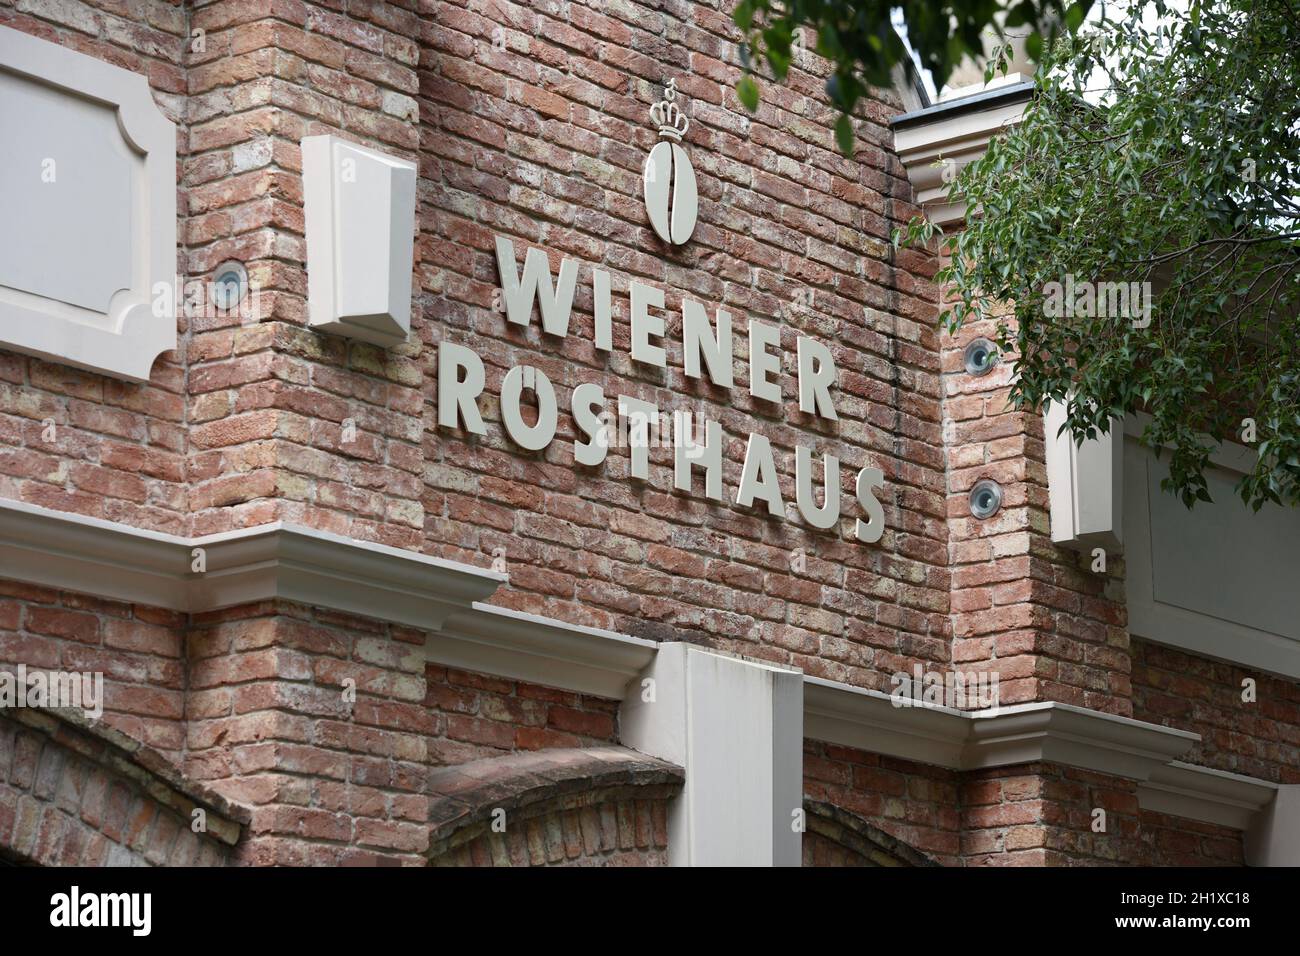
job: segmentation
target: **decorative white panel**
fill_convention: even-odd
[[[1122,425],[1115,421],[1107,434],[1077,445],[1068,431],[1061,433],[1060,429],[1066,418],[1066,407],[1060,403],[1052,403],[1044,413],[1044,423],[1052,540],[1057,544],[1080,548],[1100,546],[1115,549],[1122,545],[1123,458]]]
[[[410,325],[410,305],[413,264],[416,169],[413,163],[354,144],[332,135],[306,137],[301,141],[307,244],[310,326],[387,347],[405,342]]]
[[[0,31],[0,347],[135,381],[147,381],[156,356],[175,347],[176,184],[175,127],[158,110],[145,77],[6,27]]]
[[[1159,487],[1168,466],[1130,435],[1126,445],[1124,514],[1126,542],[1126,587],[1131,634],[1199,654],[1300,679],[1300,509],[1266,506],[1257,513],[1243,504],[1233,489],[1242,469],[1252,467],[1250,451],[1232,444],[1216,450],[1206,480],[1213,503],[1200,502],[1189,511],[1178,498]]]

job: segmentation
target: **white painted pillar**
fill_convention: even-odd
[[[1274,800],[1259,812],[1255,821],[1245,835],[1245,862],[1251,866],[1300,866],[1300,785],[1281,785],[1278,789]]]
[[[678,866],[800,866],[802,833],[794,827],[796,809],[802,824],[803,679],[801,672],[718,654],[684,643],[665,643],[640,679],[630,683],[620,711],[620,742],[639,751],[681,765],[685,770],[684,790],[669,806],[669,862]]]

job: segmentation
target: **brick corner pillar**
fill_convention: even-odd
[[[621,740],[626,746],[685,767],[685,787],[669,806],[669,863],[675,866],[800,866],[802,847],[795,811],[802,808],[802,674],[797,671],[713,653],[685,643],[664,643],[640,680],[632,682],[620,712]]]

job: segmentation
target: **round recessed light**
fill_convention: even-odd
[[[979,376],[987,374],[996,364],[998,360],[998,354],[996,346],[988,339],[981,337],[975,339],[969,343],[964,352],[964,362],[966,370],[970,375]]]
[[[1002,489],[998,483],[990,479],[981,479],[972,487],[969,497],[971,513],[975,518],[983,520],[991,517],[999,511],[1002,501]]]
[[[215,306],[222,311],[227,311],[237,306],[244,298],[248,289],[248,275],[243,264],[234,260],[221,263],[213,272],[211,283],[211,297]]]

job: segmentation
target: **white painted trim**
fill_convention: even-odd
[[[1136,637],[1218,660],[1253,668],[1292,679],[1300,679],[1300,642],[1292,638],[1155,600],[1148,471],[1155,459],[1136,442],[1144,423],[1132,422],[1125,427],[1132,443],[1125,453],[1130,462],[1125,469],[1126,600],[1129,632]],[[1231,445],[1216,452],[1212,459],[1226,467],[1243,464],[1244,448]]]
[[[283,599],[419,628],[438,629],[449,615],[491,595],[506,578],[503,574],[399,549],[278,522],[205,537],[185,538],[12,501],[0,501],[0,577],[37,585],[193,613],[264,600]],[[207,571],[192,573],[195,548],[203,548]]]
[[[1247,831],[1257,819],[1257,815],[1273,801],[1278,791],[1276,784],[1241,775],[1176,761],[1157,769],[1138,788],[1139,805],[1144,809]]]
[[[130,188],[144,193],[133,197],[131,232],[131,286],[115,295],[102,312],[60,301],[22,289],[0,288],[0,345],[53,361],[136,381],[147,381],[156,356],[176,347],[175,291],[176,247],[176,128],[157,108],[147,77],[8,27],[0,27],[0,71],[36,81],[80,99],[106,104],[116,109],[118,130],[131,153],[143,156],[141,173],[131,178]],[[170,288],[168,315],[153,315],[154,287],[161,283]],[[9,242],[30,242],[20,224],[5,223]]]
[[[1055,702],[1037,702],[968,713],[930,705],[896,707],[890,695],[805,676],[805,734],[811,738],[924,763],[963,770],[1045,761],[1141,780],[1148,778],[1153,770],[1186,753],[1200,738],[1197,734]]]
[[[1187,753],[1201,738],[1198,734],[1057,702],[1039,702],[1001,708],[995,712],[976,712],[971,715],[970,732],[963,754],[963,769],[995,767],[1035,761],[1045,761],[1144,781],[1158,768]]]
[[[895,707],[890,695],[874,690],[859,688],[811,676],[804,676],[804,713],[805,735],[809,738],[918,762],[954,769],[960,768],[969,719],[962,712],[939,706]]]
[[[944,180],[944,162],[950,162],[959,168],[976,161],[983,156],[992,137],[1019,122],[1028,103],[1028,97],[1019,101],[999,104],[987,109],[952,115],[937,111],[934,121],[895,130],[895,149],[912,185],[916,203],[931,221],[944,228],[958,225],[965,221],[967,211],[964,198],[953,202],[948,199],[949,183]]]
[[[184,538],[12,501],[0,501],[0,578],[191,613],[278,598],[433,630],[425,649],[430,661],[582,693],[626,700],[641,688],[638,680],[657,659],[661,644],[624,634],[571,624],[481,603],[506,578],[502,574],[309,529],[275,523],[207,537]],[[1039,702],[970,713],[932,705],[896,707],[890,695],[805,675],[800,683],[801,708],[787,686],[772,701],[785,718],[773,727],[773,752],[788,752],[795,711],[801,713],[804,737],[960,771],[1045,761],[1136,779],[1143,808],[1242,829],[1255,825],[1279,788],[1267,782],[1178,762],[1200,738],[1197,734],[1059,703]],[[189,572],[194,547],[206,551],[207,573]]]
[[[1211,449],[1210,462],[1216,466],[1241,475],[1254,470],[1258,454],[1250,447],[1234,442],[1219,442]],[[1137,412],[1124,418],[1124,434],[1139,442],[1152,419],[1147,412]],[[1200,435],[1208,444],[1211,439],[1206,435]]]
[[[500,607],[475,603],[470,610],[452,614],[440,632],[430,636],[425,648],[429,661],[469,671],[483,672],[578,693],[621,699],[629,682],[638,677],[654,659],[658,646],[655,642],[605,630],[576,625]]]
[[[686,776],[683,790],[668,807],[669,863],[675,866],[800,866],[802,832],[793,826],[802,804],[802,672],[678,642],[665,642],[644,677],[652,681],[653,697],[643,694],[641,681],[632,684],[619,712],[620,735],[626,746],[685,767]]]

